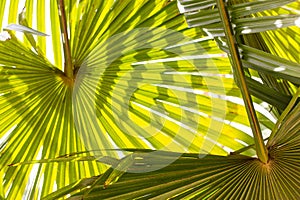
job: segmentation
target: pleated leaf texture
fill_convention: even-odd
[[[0,194],[3,199],[218,199],[298,199],[300,190],[299,133],[300,128],[299,113],[299,51],[300,47],[299,28],[299,1],[228,1],[226,6],[237,41],[248,85],[268,152],[268,163],[263,163],[256,157],[255,142],[237,80],[230,61],[231,57],[216,2],[189,0],[172,1],[166,0],[64,0],[38,0],[14,1],[2,0],[0,4],[0,154],[1,179]]]

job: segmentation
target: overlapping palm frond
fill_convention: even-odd
[[[277,123],[279,128],[274,133],[275,136],[269,140],[268,147],[270,157],[268,163],[264,164],[256,158],[239,155],[220,156],[214,155],[207,155],[203,158],[199,158],[199,154],[184,154],[178,159],[170,165],[162,169],[147,173],[142,173],[145,168],[155,168],[160,165],[163,166],[168,160],[179,155],[171,152],[156,152],[156,155],[150,155],[146,152],[136,151],[127,159],[131,159],[132,163],[128,169],[137,173],[115,174],[116,168],[111,168],[104,174],[100,176],[81,180],[46,197],[45,199],[53,199],[65,197],[71,197],[68,199],[176,199],[285,199],[296,199],[299,197],[300,171],[299,173],[300,162],[298,158],[300,154],[299,133],[299,114],[300,104],[293,101],[289,106],[286,111],[285,117]],[[293,98],[295,100],[299,97],[300,89]],[[108,185],[115,179],[119,179],[118,182]],[[118,162],[123,163],[125,159]]]
[[[174,199],[281,199],[297,199],[299,196],[299,180],[300,175],[299,171],[300,163],[298,158],[300,154],[299,147],[299,102],[294,110],[289,113],[283,121],[281,127],[285,130],[279,130],[268,146],[270,157],[268,164],[261,163],[258,159],[240,155],[221,156],[213,155],[208,155],[200,160],[198,154],[184,154],[172,164],[160,170],[148,173],[138,173],[139,170],[143,171],[144,167],[156,167],[155,165],[163,165],[167,160],[177,156],[175,153],[160,152],[157,156],[148,157],[146,153],[139,152],[134,153],[135,162],[130,166],[137,174],[127,173],[122,176],[117,183],[107,186],[107,181],[114,170],[111,169],[101,176],[88,179],[84,179],[54,193],[44,199],[52,199],[73,195],[68,199]],[[92,184],[98,181],[96,187]],[[94,186],[92,191],[89,187]],[[147,163],[155,164],[150,166]]]
[[[229,60],[224,52],[228,51],[223,38],[224,34],[215,1],[180,1],[186,12],[203,9],[203,12],[180,15],[176,1],[160,0],[108,0],[82,1],[66,0],[63,7],[57,7],[62,1],[39,1],[27,0],[24,5],[18,1],[1,1],[0,10],[10,9],[7,23],[18,23],[51,35],[45,37],[11,31],[1,33],[0,44],[0,101],[1,171],[4,175],[2,195],[9,199],[32,198],[56,199],[60,197],[128,199],[137,198],[186,198],[191,199],[223,197],[251,198],[266,197],[295,198],[299,183],[299,172],[294,170],[300,163],[294,158],[299,156],[298,128],[289,135],[292,142],[285,146],[280,132],[295,127],[288,120],[297,118],[297,112],[289,112],[267,146],[271,160],[267,165],[252,157],[256,152],[250,147],[255,141],[248,131],[250,127],[239,89],[235,84]],[[273,55],[264,53],[245,42],[241,43],[243,65],[249,68],[250,75],[247,81],[250,89],[259,99],[254,99],[258,118],[263,131],[270,133],[274,126],[275,118],[258,104],[265,100],[282,112],[289,103],[299,80],[296,72],[299,65],[295,51],[279,55],[280,39],[276,40],[271,20],[280,20],[286,28],[284,33],[296,32],[298,27],[289,27],[298,18],[294,16],[284,16],[268,17],[273,13],[296,12],[299,2],[287,5],[290,1],[272,1],[271,5],[265,1],[227,7],[237,23],[236,29],[244,36],[247,32],[246,25],[257,32],[273,30],[261,35],[262,40],[269,48]],[[269,74],[277,78],[267,78],[263,81],[284,80],[273,87],[253,79],[258,73]],[[267,16],[268,27],[257,22],[241,18],[252,14]],[[66,38],[60,38],[67,31],[69,35],[70,57],[66,56]],[[72,74],[66,77],[65,63],[72,63]],[[245,148],[243,155],[227,155],[231,151],[236,151]],[[298,38],[289,35],[291,44],[299,44]],[[149,173],[131,174],[126,172],[143,172],[146,168]],[[248,13],[242,12],[245,5],[251,8]],[[66,31],[58,26],[66,21]],[[281,170],[286,170],[286,178],[280,175]],[[250,180],[248,185],[239,183]],[[47,26],[47,19],[50,19],[51,25]],[[277,48],[272,49],[271,44],[275,44]],[[66,12],[64,17],[61,8]],[[34,18],[33,13],[40,17]]]
[[[273,2],[262,1],[244,3],[226,7],[235,26],[235,34],[241,34],[242,38],[236,38],[242,55],[240,60],[245,69],[249,67],[256,71],[248,70],[250,76],[246,78],[248,87],[253,95],[274,105],[280,110],[284,111],[273,131],[267,145],[268,155],[268,162],[264,164],[256,158],[238,155],[231,155],[222,157],[209,155],[201,159],[195,154],[184,154],[177,161],[162,169],[154,172],[139,174],[128,173],[115,175],[116,169],[112,168],[101,176],[83,180],[48,196],[48,198],[62,197],[67,195],[74,199],[80,198],[93,199],[101,198],[110,199],[227,199],[299,199],[299,158],[299,130],[298,123],[299,105],[298,101],[300,89],[295,90],[299,84],[297,55],[300,49],[288,49],[289,56],[278,53],[280,49],[281,37],[274,37],[270,30],[281,28],[286,25],[288,30],[299,30],[299,28],[290,25],[297,25],[296,20],[300,17],[296,15],[271,17],[261,18],[240,18],[251,14],[272,13],[280,14],[287,10],[294,11],[299,4],[293,3],[286,6],[284,5],[293,1],[279,1]],[[185,12],[192,12],[185,15],[190,26],[201,26],[211,36],[216,38],[221,48],[229,53],[229,43],[223,43],[225,34],[220,23],[218,8],[209,9],[217,4],[213,1],[204,3],[200,1],[181,1]],[[133,160],[129,166],[136,172],[140,169],[157,165],[163,165],[163,161],[170,159],[177,154],[158,152],[159,155],[152,157],[145,153],[135,152],[129,159]],[[296,48],[299,43],[296,37],[290,39]],[[120,180],[107,187],[112,182],[112,177]],[[256,76],[261,78],[260,83],[252,76]],[[261,34],[248,35],[254,31]],[[271,8],[273,11],[264,11]],[[277,25],[282,22],[282,26]],[[125,162],[121,159],[120,163]]]
[[[245,68],[250,68],[256,71],[250,70],[252,78],[247,80],[251,93],[257,97],[275,106],[282,111],[289,101],[287,97],[294,93],[296,88],[293,84],[298,85],[299,78],[296,72],[299,67],[299,33],[299,22],[299,1],[273,1],[272,3],[267,1],[254,2],[250,1],[229,1],[226,9],[230,16],[231,24],[233,30],[236,35],[236,39],[240,49],[241,59]],[[222,36],[225,36],[222,25],[220,16],[217,9],[210,9],[216,5],[216,1],[210,1],[206,3],[195,1],[184,1],[179,1],[188,23],[190,27],[202,27],[205,32],[215,38],[218,42],[220,48],[229,53],[228,45]],[[263,91],[273,90],[273,96],[271,92],[268,94]],[[263,84],[256,82],[258,77]],[[286,99],[284,107],[282,99]],[[291,76],[286,75],[291,72]],[[256,91],[261,88],[260,92]],[[290,83],[285,82],[290,80]],[[263,86],[269,87],[269,89]]]

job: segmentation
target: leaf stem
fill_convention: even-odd
[[[246,109],[252,130],[253,133],[257,156],[261,162],[266,163],[268,162],[268,154],[266,146],[264,143],[261,131],[259,124],[253,104],[246,82],[245,78],[245,74],[242,65],[237,45],[230,22],[228,14],[223,0],[216,0],[219,12],[225,33],[225,35],[230,52],[230,60],[236,74],[236,78],[242,94]]]
[[[64,68],[64,72],[67,77],[72,79],[73,77],[73,65],[71,56],[71,52],[70,48],[68,35],[67,28],[67,24],[65,10],[64,0],[57,0],[58,7],[60,18],[61,35],[63,43],[64,55],[65,61]]]

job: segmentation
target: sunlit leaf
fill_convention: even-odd
[[[299,138],[297,134],[299,130],[299,105],[285,117],[275,135],[268,143],[270,162],[264,165],[253,156],[257,153],[253,147],[254,141],[240,91],[236,84],[228,56],[228,46],[215,1],[180,0],[180,10],[176,1],[162,0],[88,0],[82,1],[64,0],[65,7],[58,9],[57,1],[28,0],[24,1],[0,1],[0,25],[15,24],[9,30],[0,33],[0,161],[3,190],[0,195],[9,199],[57,199],[61,197],[103,199],[166,198],[185,199],[221,198],[252,199],[292,199],[300,196],[295,192],[299,187]],[[227,7],[235,30],[242,34],[235,39],[240,49],[249,87],[252,94],[257,116],[266,141],[279,115],[290,102],[299,82],[299,26],[298,21],[299,1],[229,1]],[[59,27],[63,19],[61,9],[65,10],[66,31]],[[70,44],[70,58],[66,56],[63,48],[66,41]],[[67,62],[71,63],[71,78],[66,75]],[[231,152],[240,152],[245,155],[227,155]],[[21,21],[17,26],[18,14],[22,14]],[[249,34],[246,26],[257,33]],[[60,37],[67,32],[69,37]],[[277,107],[272,110],[268,104]],[[43,38],[45,32],[50,35]]]

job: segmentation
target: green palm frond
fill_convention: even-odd
[[[283,95],[287,95],[291,96],[295,91],[295,87],[291,85],[287,86],[286,79],[297,85],[298,76],[294,78],[280,75],[286,73],[290,70],[289,63],[295,67],[296,71],[299,66],[299,38],[297,32],[299,32],[299,1],[272,1],[272,3],[267,1],[254,2],[240,1],[229,1],[227,7],[230,17],[236,38],[240,48],[242,58],[248,58],[249,50],[256,51],[255,58],[251,64],[245,62],[244,67],[250,67],[260,73],[251,73],[252,76],[260,78],[265,85],[273,89],[275,93],[279,91]],[[197,3],[197,1],[180,1],[186,16],[187,23],[192,27],[200,27],[209,35],[216,38],[220,46],[224,51],[229,52],[226,42],[218,36],[224,36],[224,32],[222,28],[221,19],[217,9],[211,9],[217,4],[213,1],[207,2],[206,6],[196,6],[204,3]],[[266,97],[257,93],[251,93],[273,105],[278,105],[280,100],[280,96]],[[273,67],[265,64],[270,56],[275,60],[281,61],[272,63]],[[251,48],[252,47],[267,52],[263,53]],[[279,100],[278,102],[270,101],[271,98]],[[260,59],[263,62],[254,61],[256,58]],[[271,52],[274,56],[266,54]],[[293,73],[295,77],[297,73]],[[286,68],[285,64],[289,65]],[[281,60],[278,56],[282,58]]]
[[[299,198],[300,171],[299,173],[300,162],[298,158],[300,154],[299,147],[299,115],[300,103],[286,117],[281,125],[282,129],[277,132],[276,137],[272,139],[268,148],[270,156],[268,163],[264,164],[255,158],[239,155],[219,156],[210,155],[199,159],[197,154],[184,154],[172,164],[164,168],[157,171],[146,173],[139,173],[139,170],[143,171],[147,167],[156,167],[155,165],[162,165],[177,154],[173,153],[158,152],[155,156],[140,152],[136,152],[133,154],[136,158],[130,166],[135,173],[126,173],[120,177],[118,182],[108,186],[106,184],[108,179],[113,172],[112,168],[101,176],[88,179],[84,179],[58,191],[46,197],[45,199],[51,199],[68,196],[72,199],[137,199],[226,199],[295,199]],[[99,181],[97,185],[90,189],[95,181]]]
[[[103,88],[97,90],[98,97],[96,112],[102,116],[86,130],[94,134],[95,127],[110,134],[107,138],[101,137],[97,144],[101,149],[126,148],[161,149],[175,137],[180,127],[176,122],[186,123],[186,127],[191,127],[201,134],[194,135],[189,129],[183,130],[181,134],[189,134],[191,138],[178,136],[175,145],[168,150],[182,150],[186,147],[187,151],[198,152],[203,145],[203,151],[224,155],[228,153],[223,146],[233,151],[253,143],[252,137],[236,126],[231,125],[231,120],[248,127],[247,117],[242,105],[229,99],[211,97],[209,90],[219,91],[219,95],[229,94],[239,99],[240,94],[231,77],[226,77],[230,72],[229,63],[223,61],[227,59],[210,38],[202,38],[200,45],[209,56],[199,56],[199,44],[193,44],[193,40],[201,38],[201,32],[197,29],[188,29],[182,16],[178,14],[175,2],[161,1],[129,1],[123,2],[111,1],[106,4],[101,1],[85,1],[77,3],[66,3],[66,17],[69,21],[71,52],[75,70],[80,67],[95,48],[105,44],[104,42],[113,35],[136,28],[151,27],[148,42],[156,42],[159,48],[153,47],[136,51],[129,51],[138,45],[139,37],[118,41],[119,46],[105,46],[104,60],[111,58],[109,53],[119,49],[125,43],[124,55],[113,62],[103,74]],[[10,32],[10,39],[1,42],[1,134],[3,139],[1,147],[1,166],[5,173],[4,180],[4,189],[7,193],[7,198],[21,199],[26,190],[28,198],[38,198],[82,178],[100,174],[107,168],[98,162],[93,162],[47,163],[31,165],[17,165],[23,162],[44,159],[53,159],[62,155],[85,151],[87,147],[75,128],[72,112],[72,81],[68,80],[61,71],[62,46],[60,42],[60,31],[55,24],[59,24],[57,5],[52,1],[47,6],[41,2],[37,5],[39,9],[50,7],[51,27],[50,31],[42,27],[38,30],[51,35],[54,52],[54,66],[46,57],[48,49],[44,49],[48,38],[37,36],[36,45],[43,53],[38,53],[35,48],[31,49],[32,43],[28,42],[28,37],[23,37],[24,43],[16,37],[14,31]],[[130,99],[130,113],[132,122],[126,131],[116,125],[111,119],[111,90],[115,93],[114,102],[126,103],[123,97],[131,84],[138,84],[142,77],[146,85],[137,89]],[[142,140],[139,136],[144,136],[140,125],[159,122],[151,122],[154,115],[148,110],[159,102],[164,111],[169,113],[167,120],[162,118],[165,124],[156,135]],[[154,69],[151,64],[140,64],[141,73],[134,73],[130,79],[126,76],[116,85],[123,74],[132,69],[133,63],[162,59]],[[184,41],[165,34],[155,27],[167,28],[178,32],[183,36],[190,38],[190,41]],[[263,113],[260,118],[268,129],[273,128],[273,123]],[[26,8],[23,15],[30,26],[34,19],[29,17],[33,9]],[[225,62],[216,69],[204,67],[205,74],[198,73],[199,69],[194,66],[212,66]],[[221,107],[213,111],[211,107],[216,101],[225,106],[226,111]],[[206,140],[202,137],[207,134],[208,129],[211,138],[219,138],[216,146],[214,140]],[[226,122],[223,126],[213,124],[222,124],[217,117],[224,115]],[[45,24],[46,16],[38,19],[38,24]],[[190,113],[195,113],[195,121],[188,121]],[[185,91],[171,89],[170,86],[190,89]],[[86,102],[89,98],[88,94],[82,96],[81,102]],[[137,131],[133,137],[125,133],[132,130]],[[183,61],[174,53],[189,57]],[[84,119],[84,112],[80,111],[79,119]],[[8,23],[17,23],[11,16]],[[160,85],[150,85],[151,81],[156,81]],[[218,81],[223,82],[224,88],[218,85]],[[163,74],[159,77],[156,75],[158,71]],[[170,37],[170,43],[163,39]],[[213,85],[207,87],[207,80]],[[194,93],[191,89],[197,89],[198,93]],[[27,5],[34,6],[28,0]],[[17,7],[12,1],[11,7]],[[113,108],[114,113],[120,108]],[[173,46],[173,50],[165,48]],[[179,102],[186,104],[185,108]],[[236,135],[229,135],[234,131]],[[252,156],[253,151],[247,153]]]
[[[288,109],[287,114],[280,122],[280,127],[276,132],[276,136],[270,140],[267,147],[270,155],[268,163],[264,164],[256,158],[239,155],[220,156],[214,155],[207,155],[203,158],[199,158],[199,154],[184,154],[174,162],[166,167],[152,172],[144,173],[145,168],[156,168],[174,157],[179,155],[171,152],[156,152],[152,154],[148,152],[135,151],[131,156],[125,159],[132,159],[132,163],[126,165],[128,171],[134,172],[114,176],[116,169],[110,168],[102,176],[83,179],[57,191],[45,197],[45,199],[55,199],[65,197],[69,199],[176,199],[281,199],[295,199],[299,198],[300,172],[299,173],[300,162],[298,158],[300,155],[300,143],[299,136],[300,124],[299,117],[300,105],[298,102],[292,110]],[[119,179],[118,182],[108,185],[111,181],[112,177]],[[299,89],[295,100],[299,97]],[[122,159],[119,163],[125,162]]]
[[[176,1],[162,0],[86,0],[82,1],[68,0],[62,1],[26,0],[25,5],[20,1],[0,1],[0,26],[4,29],[9,24],[22,24],[21,32],[14,27],[0,33],[0,166],[3,179],[0,196],[9,199],[56,199],[61,197],[102,199],[165,198],[185,199],[221,198],[268,198],[291,199],[298,197],[299,181],[299,160],[298,120],[299,104],[291,111],[284,111],[291,99],[296,104],[298,84],[299,48],[298,26],[293,26],[298,20],[299,1],[266,1],[235,3],[226,6],[235,29],[241,62],[246,72],[246,83],[252,95],[258,121],[265,141],[273,129],[272,137],[266,145],[269,160],[265,165],[253,156],[260,150],[253,148],[256,141],[251,134],[248,118],[240,90],[235,82],[237,75],[232,72],[230,61],[227,56],[229,43],[224,39],[225,35],[216,1],[180,0],[184,15],[180,14]],[[277,107],[270,115],[262,105],[266,102]],[[274,124],[282,111],[285,115],[280,120],[280,126]],[[227,155],[231,152],[242,152],[243,155]],[[31,28],[32,32],[25,31],[24,26]],[[7,8],[9,16],[2,14]],[[290,44],[291,49],[281,44]]]

